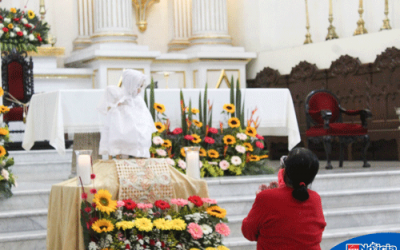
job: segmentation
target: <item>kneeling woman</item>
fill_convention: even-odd
[[[283,249],[288,250],[295,249],[320,250],[320,244],[326,223],[324,218],[320,196],[314,191],[307,188],[313,181],[319,169],[319,165],[318,158],[310,150],[303,148],[295,148],[290,152],[288,156],[284,161],[284,178],[286,186],[274,189],[267,189],[258,194],[252,208],[247,217],[243,220],[242,227],[242,233],[249,241],[257,241],[257,250],[270,250]]]

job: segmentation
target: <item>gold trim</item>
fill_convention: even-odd
[[[137,0],[132,0],[132,4],[134,8],[136,19],[136,23],[140,31],[143,32],[147,29],[146,12],[148,12],[148,8],[150,8],[152,4],[161,2],[159,1],[161,0],[143,0],[145,1]]]
[[[239,87],[241,86],[240,77],[240,70],[238,69],[226,69],[228,70],[222,69],[223,70],[217,69],[208,69],[207,72],[207,73],[210,72],[222,71],[221,72],[219,79],[217,83],[216,88],[219,88],[222,83],[222,80],[226,79],[225,80],[227,83],[228,87],[230,87],[230,84],[229,79],[226,74],[226,72],[237,72],[238,75],[237,78],[239,82]]]
[[[94,71],[93,69],[92,80],[92,89],[95,89],[96,78],[98,70],[99,69],[95,69]]]
[[[232,45],[231,41],[230,43],[222,42],[203,42],[201,43],[190,43],[190,46],[196,45],[211,44],[221,44],[228,45]]]
[[[134,34],[120,33],[111,33],[109,34],[101,34],[91,35],[90,38],[105,37],[112,37],[114,36],[119,37],[117,36],[122,37],[132,37],[137,38],[138,36]]]
[[[73,74],[75,75],[57,74],[34,74],[34,78],[43,79],[74,79],[79,78],[83,79],[90,78],[93,76],[91,75],[81,75]]]
[[[196,81],[198,70],[194,70],[193,73],[193,88],[196,88]]]
[[[78,41],[80,40],[77,40],[73,41],[73,44],[91,44],[92,42],[93,41],[87,40],[82,40]]]
[[[31,51],[28,52],[28,56],[40,57],[57,56],[64,56],[65,54],[65,48],[63,47],[37,47],[38,53]]]
[[[183,75],[184,80],[183,84],[184,89],[185,88],[187,87],[186,80],[186,71],[174,71],[172,70],[167,72],[182,73]],[[156,73],[161,71],[151,71],[150,74],[154,74]]]
[[[135,40],[102,40],[98,41],[93,41],[92,44],[103,43],[132,43],[137,44],[137,41]]]

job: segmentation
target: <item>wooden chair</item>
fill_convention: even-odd
[[[364,143],[363,154],[363,167],[370,167],[370,165],[367,161],[366,156],[369,143],[369,139],[367,127],[367,118],[372,117],[372,113],[368,110],[346,110],[340,106],[339,100],[337,98],[334,94],[326,90],[315,90],[308,94],[305,102],[305,106],[307,129],[306,134],[308,142],[313,141],[318,142],[322,140],[327,158],[327,164],[326,169],[332,169],[330,156],[332,149],[332,145],[331,145],[333,138],[338,137],[340,144],[340,160],[339,167],[343,167],[344,151],[344,146],[358,139],[362,139]],[[361,124],[342,123],[342,114],[353,116],[360,116]]]

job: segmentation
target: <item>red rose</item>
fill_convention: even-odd
[[[96,194],[97,192],[97,190],[93,188],[93,189],[90,190],[91,195],[92,194]]]
[[[87,199],[88,196],[87,193],[82,193],[81,198],[83,199]]]
[[[29,24],[25,24],[23,25],[27,28],[31,28],[32,26]]]
[[[162,240],[161,242],[161,247],[164,248],[165,246],[165,244]]]
[[[143,239],[143,235],[138,234],[137,236],[139,241],[140,240]]]
[[[197,196],[191,196],[187,199],[191,202],[196,206],[199,207],[203,205],[203,200],[202,202],[201,197]]]
[[[86,207],[84,210],[85,212],[90,213],[92,210],[92,208],[90,207]]]
[[[22,37],[23,36],[23,32],[21,31],[20,31],[16,33],[18,36]]]
[[[97,206],[95,202],[94,202],[91,204],[93,208],[97,208],[95,207]]]
[[[122,201],[126,204],[124,205],[126,209],[131,210],[135,209],[137,206],[137,204],[133,201],[130,199],[126,199],[128,200],[124,200]]]
[[[189,140],[189,141],[194,140],[193,136],[189,135],[185,135],[184,138],[184,139]]]
[[[257,133],[256,138],[260,140],[264,140],[264,137],[258,134]]]
[[[9,31],[8,28],[4,27],[3,28],[2,30],[6,33]]]
[[[87,221],[87,228],[90,229],[90,228],[94,222],[95,222],[99,219],[96,217],[94,217],[90,219],[88,223]]]
[[[43,40],[40,35],[39,33],[37,36],[37,38],[41,43]]]
[[[219,131],[215,128],[212,128],[212,127],[208,129],[208,132],[212,134],[217,134],[218,132]]]
[[[204,142],[210,144],[214,144],[215,142],[215,140],[213,138],[209,137],[205,137]]]
[[[92,180],[95,179],[96,175],[95,174],[91,174],[91,176],[90,176]]]
[[[259,141],[258,140],[255,144],[258,148],[263,149],[264,147],[263,143]]]
[[[155,244],[155,240],[151,239],[150,240],[149,242],[150,246],[154,246]]]
[[[170,208],[170,204],[169,203],[162,200],[158,200],[155,202],[155,206],[161,209],[162,210],[168,209]]]
[[[20,20],[20,18],[15,18],[13,19],[15,22],[19,22]]]
[[[125,248],[126,249],[131,249],[130,245],[128,243]]]
[[[3,20],[3,16],[0,15],[0,20]]]
[[[183,131],[181,128],[175,128],[172,133],[175,135],[181,134]]]

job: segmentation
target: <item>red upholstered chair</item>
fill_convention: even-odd
[[[30,100],[34,92],[33,77],[33,65],[32,58],[27,56],[27,52],[18,52],[14,49],[12,52],[2,51],[2,86],[5,93],[3,99],[3,105],[10,107],[10,111],[4,115],[4,120],[7,124],[14,121],[23,121],[23,106],[19,103],[28,103]],[[13,97],[18,100],[18,101],[13,100]],[[22,130],[17,132],[23,132]]]
[[[371,113],[368,109],[362,110],[346,110],[340,106],[339,100],[337,98],[334,94],[326,90],[314,90],[306,98],[305,104],[307,127],[306,135],[308,141],[322,141],[323,142],[327,158],[327,164],[326,169],[332,169],[330,156],[332,149],[331,143],[335,137],[339,137],[340,147],[340,160],[339,167],[343,167],[344,151],[344,146],[358,139],[362,139],[364,143],[363,154],[363,167],[370,167],[370,163],[367,163],[366,155],[369,144],[369,139],[367,127],[367,118],[373,117]],[[359,116],[362,124],[342,123],[342,114],[353,116]]]

